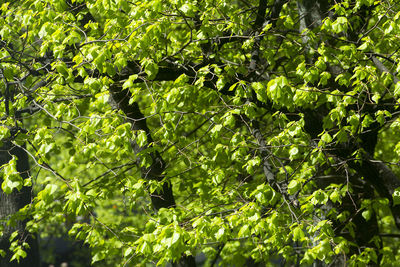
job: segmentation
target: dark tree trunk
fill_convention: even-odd
[[[348,240],[357,244],[357,248],[351,247],[349,252],[345,257],[360,253],[359,248],[372,248],[377,252],[379,262],[382,255],[378,252],[381,246],[381,239],[376,242],[371,242],[371,238],[379,235],[379,228],[376,215],[373,211],[368,221],[362,216],[362,200],[367,199],[373,199],[375,194],[374,189],[382,196],[391,198],[387,193],[387,189],[378,190],[379,182],[374,183],[370,177],[378,172],[370,166],[369,161],[363,160],[361,165],[350,160],[347,165],[358,172],[350,177],[346,172],[337,174],[335,169],[320,170],[325,172],[328,170],[335,179],[328,181],[317,181],[317,185],[323,189],[331,183],[339,184],[349,182],[354,190],[341,200],[344,202],[339,206],[328,203],[326,207],[327,215],[330,208],[336,207],[338,213],[347,212],[350,214],[348,220],[341,222],[334,218],[329,218],[333,223],[336,235],[343,236]],[[300,18],[300,33],[307,28],[311,30],[322,24],[322,20],[329,15],[329,1],[325,0],[312,1],[310,0],[298,0],[298,5]],[[349,143],[343,148],[339,147],[332,153],[338,157],[336,161],[348,160],[356,149],[362,148],[373,156],[377,138],[378,128],[373,131],[368,131],[368,133],[361,136],[361,143],[354,140],[353,144]],[[323,117],[327,115],[327,110],[320,106],[320,110],[308,110],[305,114],[305,129],[313,139],[317,139],[319,134],[323,131]],[[312,47],[315,49],[318,44],[309,42],[308,38],[304,36],[303,41],[306,51]],[[354,226],[354,236],[349,233],[344,227],[351,222]],[[333,265],[344,265],[344,259],[338,257],[334,260]],[[328,66],[330,73],[334,75],[338,73],[337,67]],[[306,58],[308,64],[313,64],[315,59],[313,58]],[[382,180],[376,174],[375,179]],[[333,83],[332,88],[339,86]],[[318,262],[313,265],[318,267]],[[367,169],[365,165],[372,168]],[[366,180],[361,180],[362,176]]]
[[[146,118],[140,110],[138,103],[135,102],[131,104],[129,102],[131,96],[129,90],[122,90],[122,88],[114,85],[110,87],[110,93],[115,106],[119,109],[124,112],[131,125],[131,129],[135,131],[140,130],[145,131],[149,145],[153,141],[150,130],[147,125]],[[152,204],[153,208],[157,211],[162,208],[168,208],[175,207],[175,201],[172,189],[172,186],[169,181],[164,181],[160,192],[150,192]],[[151,166],[141,168],[141,174],[144,179],[151,180],[162,181],[164,177],[163,171],[165,171],[166,165],[162,157],[158,151],[150,152],[150,155],[152,162]],[[181,259],[173,266],[186,267],[196,267],[195,257],[191,256],[182,255]],[[132,141],[132,147],[136,155],[149,146],[140,147],[136,142]],[[138,158],[138,165],[140,162],[140,158]]]
[[[12,267],[16,266],[21,267],[33,267],[40,266],[40,261],[37,240],[32,237],[33,236],[25,231],[25,221],[18,221],[17,225],[9,226],[7,225],[8,217],[15,213],[31,202],[32,187],[23,187],[19,191],[15,189],[11,194],[6,194],[0,189],[0,220],[4,227],[2,236],[0,236],[0,248],[7,254],[4,258],[0,256],[0,267]],[[2,141],[0,149],[0,166],[9,162],[13,156],[17,157],[17,170],[23,179],[29,178],[29,166],[28,155],[24,149],[13,145],[10,141]],[[10,262],[13,252],[9,250],[10,244],[9,240],[10,236],[14,231],[18,231],[19,233],[15,240],[18,239],[29,244],[30,249],[26,250],[27,255],[24,259],[20,259],[20,262],[14,261]],[[3,180],[1,176],[0,180],[1,184]]]
[[[110,89],[111,95],[117,108],[124,112],[131,125],[131,129],[135,131],[140,130],[145,131],[149,145],[153,140],[145,118],[136,102],[129,104],[130,95],[129,91],[123,90],[119,87],[113,86]],[[165,169],[165,163],[158,151],[150,152],[152,163],[150,167],[141,167],[141,173],[142,177],[147,180],[151,180],[162,181],[164,177],[163,173]],[[171,186],[169,182],[164,182],[162,191],[159,193],[155,192],[151,192],[151,199],[153,208],[157,211],[161,208],[168,208],[176,206]],[[134,140],[131,145],[136,155],[148,147],[147,145],[140,147]],[[138,156],[138,165],[140,164],[141,160]]]

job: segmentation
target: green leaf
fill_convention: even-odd
[[[362,215],[366,221],[369,221],[370,220],[372,215],[372,211],[368,209],[366,211],[365,209],[362,213]]]
[[[292,147],[289,151],[289,156],[291,157],[288,157],[292,160],[296,158],[297,158],[298,153],[299,155],[299,151],[298,147]]]
[[[0,126],[0,140],[2,140],[10,137],[11,135],[9,128],[5,126],[1,125]]]
[[[395,85],[394,95],[397,96],[399,96],[400,94],[400,82],[397,82]]]
[[[7,80],[12,80],[13,78],[13,70],[10,68],[8,67],[6,67],[2,70],[3,74]]]
[[[133,87],[134,83],[134,82],[138,77],[138,75],[136,74],[132,75],[130,75],[128,79],[129,80],[126,80],[123,84],[123,89],[127,89],[131,87]]]
[[[292,180],[288,185],[288,193],[292,195],[294,194],[300,189],[301,185],[297,180]]]
[[[70,71],[67,66],[63,61],[59,61],[52,67],[57,70],[57,72],[61,74],[64,78],[68,78],[70,74],[69,73]]]
[[[144,66],[145,73],[148,75],[148,79],[151,80],[153,80],[156,76],[158,72],[159,68],[157,64],[151,60],[148,60]]]
[[[292,231],[293,235],[293,240],[296,241],[302,241],[305,237],[305,235],[302,229],[298,226],[299,227],[295,227]]]
[[[250,233],[250,229],[248,224],[246,224],[242,226],[239,231],[238,234],[239,237],[247,237]]]
[[[101,252],[98,252],[94,254],[92,258],[92,264],[96,262],[100,261],[106,258],[106,254]]]
[[[329,133],[325,132],[321,137],[321,141],[325,142],[326,143],[330,143],[332,140],[332,138]]]
[[[23,184],[23,180],[17,170],[17,160],[14,156],[7,164],[3,165],[3,169],[4,173],[3,181],[1,186],[3,191],[7,194],[10,194],[14,189],[18,189],[19,190],[22,188]]]
[[[129,247],[125,250],[124,257],[129,257],[134,251],[132,247]]]
[[[147,141],[147,135],[145,131],[141,130],[139,130],[136,134],[136,139],[137,143],[140,147],[144,147],[146,145]]]
[[[330,195],[329,197],[332,202],[335,203],[339,201],[340,203],[340,195],[338,191],[336,190],[334,190]]]
[[[396,188],[393,193],[392,195],[393,199],[393,205],[397,205],[400,204],[400,187],[398,188]]]

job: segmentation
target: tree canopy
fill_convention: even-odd
[[[0,215],[2,233],[0,254],[7,260],[3,264],[22,262],[37,252],[35,240],[64,231],[90,247],[92,263],[96,266],[144,266],[149,263],[160,265],[193,266],[235,265],[264,266],[274,261],[293,266],[325,265],[388,266],[400,261],[400,179],[400,137],[396,134],[400,129],[399,109],[400,85],[397,74],[400,69],[400,4],[394,0],[201,0],[24,0],[0,2],[0,126],[1,204]]]

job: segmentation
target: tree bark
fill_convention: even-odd
[[[18,221],[17,225],[11,226],[7,225],[8,217],[12,215],[31,202],[32,191],[32,187],[24,187],[19,191],[15,189],[11,194],[6,194],[0,189],[0,220],[4,227],[3,234],[0,238],[0,248],[6,252],[6,257],[0,257],[0,266],[5,267],[40,267],[40,261],[37,240],[30,234],[25,231],[26,221]],[[23,179],[29,178],[29,165],[28,156],[25,150],[12,144],[12,142],[7,140],[8,141],[2,141],[2,146],[0,149],[0,166],[9,162],[13,156],[17,157],[17,170]],[[13,254],[9,249],[10,245],[9,240],[10,236],[14,231],[18,231],[19,235],[18,239],[29,244],[30,249],[25,252],[27,252],[27,256],[19,262],[15,261],[9,262]],[[0,182],[3,182],[1,177]]]

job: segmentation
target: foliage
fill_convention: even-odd
[[[387,265],[400,260],[399,247],[392,239],[398,236],[400,224],[399,158],[400,148],[398,137],[400,84],[396,74],[400,68],[399,59],[400,5],[394,0],[293,1],[273,0],[206,0],[202,1],[168,0],[134,1],[118,0],[28,0],[24,1],[2,1],[0,25],[1,115],[0,137],[26,149],[32,163],[31,176],[24,180],[18,174],[16,157],[3,166],[2,191],[9,193],[33,184],[36,194],[32,202],[11,217],[8,221],[28,219],[26,230],[32,234],[47,235],[61,225],[73,236],[91,247],[92,262],[99,266],[136,266],[147,263],[190,262],[191,257],[204,252],[210,266],[219,258],[223,264],[243,265],[247,261],[266,263],[280,257],[293,264],[330,263],[346,262],[350,266]],[[26,256],[24,243],[14,242],[10,249],[16,259]]]

